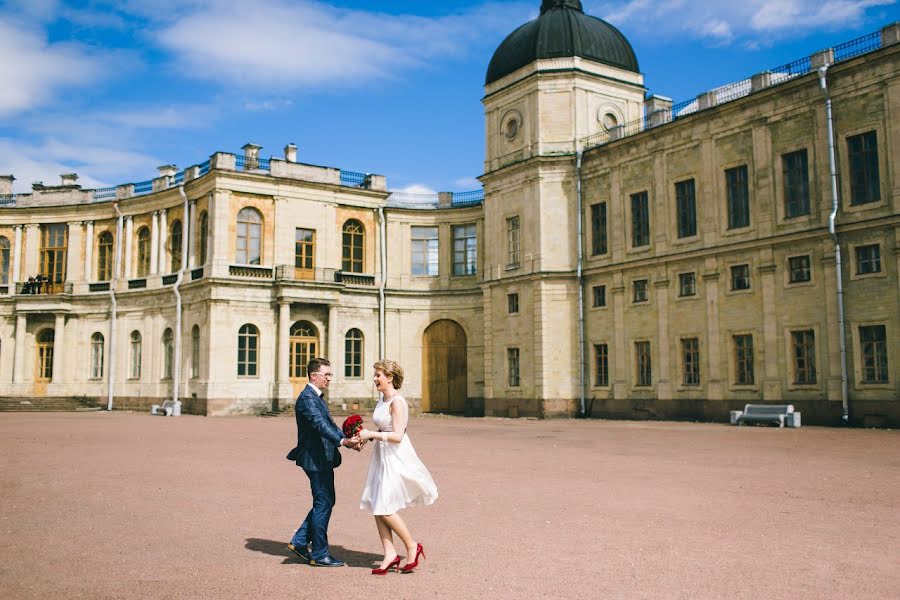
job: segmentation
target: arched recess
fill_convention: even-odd
[[[467,399],[467,341],[465,331],[457,322],[450,320],[437,320],[425,330],[423,337],[423,364],[422,411],[431,412],[464,413]]]
[[[311,322],[301,320],[294,323],[290,330],[289,373],[289,378],[292,384],[295,398],[307,384],[307,365],[310,359],[318,356],[319,346],[318,330]]]

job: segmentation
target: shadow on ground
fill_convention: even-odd
[[[283,558],[282,564],[305,564],[305,562],[287,549],[287,542],[256,538],[248,538],[245,547],[249,550]],[[378,554],[350,550],[338,545],[330,545],[330,551],[332,555],[346,562],[349,567],[369,567],[381,561],[382,556]]]

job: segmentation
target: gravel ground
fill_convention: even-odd
[[[370,576],[369,571],[381,556],[373,518],[357,508],[369,457],[348,452],[336,476],[338,500],[330,527],[331,552],[349,563],[341,569],[313,569],[292,558],[284,546],[310,507],[308,480],[284,456],[296,437],[292,418],[160,418],[125,412],[0,414],[0,598],[168,599],[374,598],[799,599],[900,598],[900,432],[806,427],[797,430],[708,424],[609,421],[541,421],[424,416],[411,420],[410,437],[440,488],[436,505],[404,511],[404,517],[427,554],[423,567],[411,575]]]

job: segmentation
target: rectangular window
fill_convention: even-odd
[[[606,286],[604,285],[592,286],[592,307],[602,307],[606,306]]]
[[[591,205],[591,254],[594,256],[608,253],[607,217],[606,202]]]
[[[880,197],[880,182],[878,162],[877,137],[875,130],[854,136],[847,137],[851,205],[859,205],[878,201]]]
[[[508,386],[511,387],[519,387],[520,383],[520,359],[519,348],[507,348],[507,364]]]
[[[746,334],[733,336],[735,368],[735,383],[738,385],[750,385],[754,384],[754,367],[753,344],[752,335]]]
[[[807,149],[797,151],[782,155],[783,178],[784,184],[784,203],[785,219],[810,214]]]
[[[650,233],[648,193],[645,191],[631,195],[632,227],[632,247],[648,246],[650,242]]]
[[[636,373],[637,377],[636,386],[648,386],[652,385],[652,372],[650,348],[650,341],[637,341],[635,345]]]
[[[696,217],[695,183],[693,179],[675,183],[678,233],[679,238],[695,236],[697,232]]]
[[[507,218],[507,244],[508,248],[507,267],[512,268],[518,267],[520,263],[520,253],[521,249],[520,240],[520,220],[518,216],[515,216]]]
[[[745,265],[736,265],[731,267],[731,291],[747,290],[750,289],[750,276],[749,265],[743,264]]]
[[[477,251],[476,224],[470,224],[468,225],[457,225],[452,227],[453,245],[453,275],[473,275],[476,273]]]
[[[748,174],[747,164],[725,170],[727,199],[728,229],[746,227],[750,225]]]
[[[683,273],[679,274],[679,297],[687,297],[696,295],[696,277],[694,272],[690,272],[688,273]]]
[[[314,278],[315,259],[315,230],[300,228],[295,228],[295,268],[300,274],[308,276],[300,278],[306,279],[310,279]]]
[[[422,227],[412,226],[411,231],[411,274],[415,276],[438,276],[439,258],[439,250],[438,227]]]
[[[889,383],[886,332],[886,325],[875,325],[873,326],[860,326],[859,331],[862,374],[862,382],[867,383]]]
[[[791,336],[793,351],[794,384],[799,385],[808,385],[815,384],[817,380],[815,361],[815,335],[813,330],[791,331]]]
[[[872,244],[870,245],[860,246],[855,249],[856,255],[857,274],[864,274],[877,273],[881,271],[880,252],[880,244]]]
[[[633,283],[633,302],[637,303],[642,302],[646,302],[648,299],[648,280],[635,280]]]
[[[507,295],[508,303],[508,314],[517,314],[519,311],[519,293],[512,293]]]
[[[790,283],[796,283],[807,282],[811,280],[810,261],[809,255],[789,257],[789,279]]]
[[[609,385],[609,367],[608,344],[594,344],[595,360],[595,386],[602,386],[604,387]]]
[[[699,341],[698,338],[685,338],[681,340],[683,367],[683,385],[688,386],[696,386],[700,385]]]
[[[41,233],[41,250],[40,257],[41,261],[40,274],[48,278],[51,292],[56,293],[66,280],[67,228],[66,224],[43,225]]]

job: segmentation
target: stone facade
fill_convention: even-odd
[[[79,187],[70,174],[61,186],[40,186],[0,208],[0,237],[8,242],[0,300],[0,396],[81,396],[122,408],[145,409],[178,392],[186,412],[209,415],[256,413],[291,403],[305,380],[305,351],[331,358],[336,374],[329,401],[355,411],[375,402],[370,365],[382,355],[397,359],[408,371],[403,391],[418,409],[502,416],[588,416],[722,420],[746,402],[792,402],[811,423],[839,423],[844,413],[844,384],[850,421],[879,425],[900,423],[900,252],[900,127],[900,45],[884,43],[882,48],[829,66],[825,77],[832,102],[839,203],[835,229],[842,260],[840,276],[829,226],[832,196],[826,104],[816,71],[780,82],[773,74],[752,78],[752,93],[724,103],[714,91],[702,97],[694,114],[672,114],[671,100],[646,95],[641,75],[575,57],[540,60],[486,86],[486,147],[483,202],[454,202],[448,193],[424,207],[388,193],[384,178],[373,174],[349,183],[340,170],[296,163],[296,146],[287,146],[284,159],[260,160],[258,146],[248,143],[243,156],[220,153],[181,172],[166,164],[153,182],[118,186],[107,199]],[[49,272],[48,260],[66,265],[40,294],[25,294],[28,275]],[[841,336],[846,343],[846,383],[842,381]],[[845,325],[840,329],[839,282]],[[62,244],[47,242],[56,230]]]

